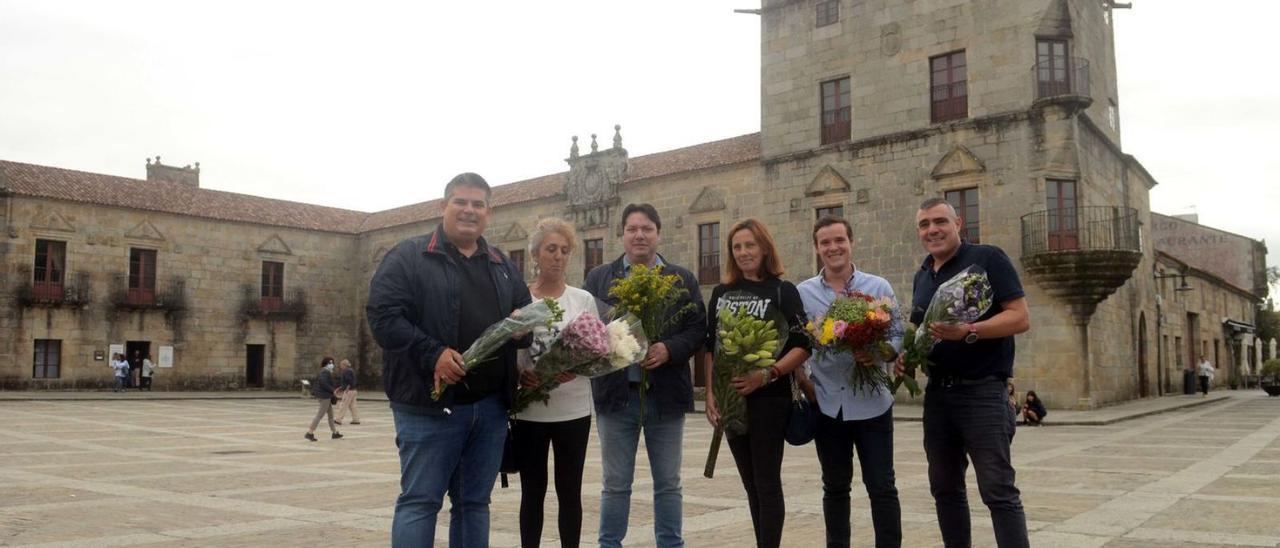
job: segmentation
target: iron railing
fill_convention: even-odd
[[[931,118],[934,123],[967,118],[967,80],[952,83],[933,86],[931,90]]]
[[[114,274],[113,279],[113,303],[117,308],[134,309],[154,308],[159,309],[171,309],[184,308],[184,298],[185,280],[179,277],[171,278],[167,280],[131,280],[129,274]]]
[[[851,111],[850,107],[843,107],[828,111],[822,113],[821,144],[827,144],[850,140],[851,132]]]
[[[1086,59],[1071,57],[1056,57],[1049,60],[1039,62],[1034,65],[1031,72],[1033,84],[1036,91],[1036,99],[1044,99],[1063,96],[1072,96],[1091,97],[1090,91],[1089,64]]]
[[[1139,225],[1136,209],[1116,206],[1086,206],[1039,211],[1021,216],[1022,236],[1022,250],[1024,255],[1065,251],[1128,251],[1141,252],[1139,238]]]

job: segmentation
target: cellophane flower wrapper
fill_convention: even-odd
[[[641,359],[648,345],[638,318],[628,313],[606,324],[594,314],[584,312],[572,320],[561,330],[552,333],[544,350],[531,357],[534,363],[533,370],[541,382],[534,388],[520,388],[512,413],[518,413],[536,402],[545,404],[549,401],[551,392],[560,386],[557,377],[567,372],[581,377],[592,378],[617,371]]]
[[[929,355],[939,341],[929,330],[929,325],[936,323],[966,324],[975,322],[988,312],[993,304],[993,291],[987,273],[978,265],[970,265],[939,286],[930,302],[921,322],[910,336],[905,339],[903,355],[904,375],[895,381],[894,389],[908,377],[913,385],[916,369],[929,374]],[[920,393],[917,387],[911,394]]]
[[[531,332],[535,327],[542,326],[550,327],[563,317],[563,310],[554,299],[544,298],[533,302],[521,308],[512,316],[505,318],[486,328],[470,347],[462,353],[464,364],[463,368],[468,371],[475,366],[493,358],[504,345],[508,343],[513,335],[523,332]],[[443,390],[432,392],[432,398],[438,400]]]

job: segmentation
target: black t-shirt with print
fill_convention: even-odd
[[[713,289],[708,305],[706,350],[714,352],[718,327],[718,313],[724,307],[743,308],[758,318],[787,322],[782,328],[790,332],[778,357],[782,356],[794,348],[809,348],[808,338],[800,331],[806,319],[802,301],[795,285],[774,276],[758,282],[744,279],[730,285],[720,284]],[[790,375],[786,375],[765,386],[747,397],[752,398],[759,396],[768,397],[790,397]]]

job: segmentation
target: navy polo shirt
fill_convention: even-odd
[[[913,324],[919,325],[938,287],[971,265],[976,265],[985,271],[992,286],[993,304],[990,310],[980,317],[979,322],[988,319],[1002,311],[1000,304],[1025,296],[1017,273],[1010,259],[999,247],[962,243],[956,254],[935,272],[933,268],[933,256],[927,256],[913,280],[913,299],[910,319]],[[971,344],[960,341],[939,341],[929,356],[932,363],[931,375],[935,377],[954,377],[966,379],[979,379],[992,376],[1005,378],[1012,377],[1015,349],[1014,336],[981,340]]]

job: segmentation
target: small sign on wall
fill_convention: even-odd
[[[105,355],[104,351],[100,350],[95,350],[93,353],[93,359],[96,361],[102,361],[105,359]]]
[[[173,367],[173,346],[159,346],[159,367],[164,368],[169,368]]]

